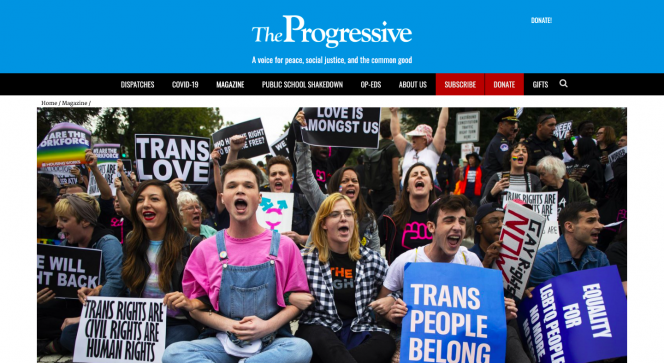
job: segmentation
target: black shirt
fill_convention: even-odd
[[[445,153],[443,153],[438,163],[436,171],[436,178],[438,181],[440,188],[444,191],[453,192],[455,187],[453,180],[454,174],[454,166],[453,168],[451,157]]]
[[[330,251],[331,257],[329,261],[334,293],[334,298],[335,304],[339,317],[343,320],[354,319],[357,315],[355,304],[355,292],[356,262],[352,260],[347,254],[340,254]]]
[[[509,142],[505,136],[499,133],[497,133],[488,145],[482,164],[482,184],[485,185],[490,177],[496,173],[502,171],[502,165],[504,153],[508,151],[509,147]]]
[[[526,140],[526,143],[530,149],[532,153],[532,165],[536,165],[538,161],[546,156],[554,156],[562,160],[563,156],[564,145],[556,136],[552,136],[550,139],[543,141],[535,134],[531,134]]]
[[[565,207],[569,202],[569,183],[568,179],[563,179],[563,184],[560,189],[556,189],[552,186],[548,186],[548,190],[549,192],[556,191],[558,194],[558,215],[560,215],[561,210],[565,208]]]
[[[432,236],[429,232],[426,225],[427,221],[427,211],[417,212],[411,209],[411,215],[409,220],[403,229],[397,228],[395,239],[392,246],[387,246],[386,254],[390,263],[396,259],[400,255],[406,251],[427,245],[432,241]]]
[[[43,227],[38,224],[37,231],[37,238],[40,243],[48,244],[52,244],[59,245],[62,241],[59,236],[60,230],[57,226],[47,227]]]

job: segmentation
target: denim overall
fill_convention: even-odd
[[[278,313],[282,308],[277,304],[276,293],[276,281],[275,262],[277,258],[280,241],[280,234],[274,229],[271,241],[270,250],[270,260],[262,264],[250,266],[234,266],[227,263],[228,257],[223,230],[216,234],[217,249],[219,253],[220,261],[223,265],[223,270],[219,295],[219,308],[222,315],[231,319],[239,321],[248,316],[256,316],[263,320],[268,320]],[[293,337],[287,324],[277,331],[267,335],[261,339],[263,348],[271,344],[277,335]],[[233,333],[227,333],[232,342],[241,347],[249,343],[239,340]]]

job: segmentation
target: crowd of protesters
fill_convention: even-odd
[[[445,146],[448,109],[443,107],[436,130],[422,124],[402,135],[396,107],[390,109],[392,117],[379,123],[381,139],[377,150],[367,150],[360,167],[345,166],[353,149],[310,146],[302,142],[301,128],[307,126],[303,111],[298,112],[288,130],[290,157],[277,156],[257,165],[237,155],[246,143],[245,136],[233,135],[224,165],[218,148],[210,154],[213,174],[207,186],[186,186],[180,178],[167,183],[155,180],[137,180],[134,172],[127,174],[120,159],[114,194],[97,166],[97,156],[87,149],[85,166],[71,170],[79,183],[60,186],[56,178],[38,177],[37,236],[41,243],[102,250],[100,284],[78,290],[78,299],[58,299],[48,287],[37,292],[38,338],[48,342],[42,353],[73,353],[83,304],[89,296],[159,298],[168,307],[164,362],[216,361],[225,362],[251,357],[255,362],[399,362],[401,321],[409,309],[401,299],[406,262],[452,263],[489,269],[500,254],[505,192],[558,192],[559,240],[539,249],[525,296],[504,299],[507,325],[506,362],[531,362],[515,324],[520,298],[528,298],[533,288],[553,277],[570,272],[617,264],[627,294],[626,242],[627,156],[609,163],[608,155],[627,144],[626,132],[619,137],[610,125],[596,130],[592,122],[583,122],[562,141],[555,136],[556,116],[540,115],[536,129],[528,137],[519,139],[519,110],[509,109],[494,118],[498,130],[484,154],[446,155]],[[281,234],[259,226],[256,216],[262,192],[294,193],[292,230]],[[95,176],[100,196],[86,194],[89,173]],[[622,220],[622,224],[609,230],[602,225]],[[297,332],[291,331],[289,322],[299,320]],[[606,168],[612,168],[613,178],[605,181]],[[265,288],[264,294],[253,293],[257,285]]]

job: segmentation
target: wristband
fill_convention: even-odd
[[[289,298],[292,292],[288,292],[284,294],[284,301],[286,306],[293,305],[289,302]]]

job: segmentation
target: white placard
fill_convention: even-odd
[[[259,206],[256,214],[258,222],[262,227],[272,230],[276,230],[281,233],[287,231],[292,231],[292,221],[294,194],[290,193],[281,193],[263,192],[261,204]]]
[[[478,142],[479,140],[480,111],[473,111],[471,112],[461,112],[456,114],[456,143]]]

